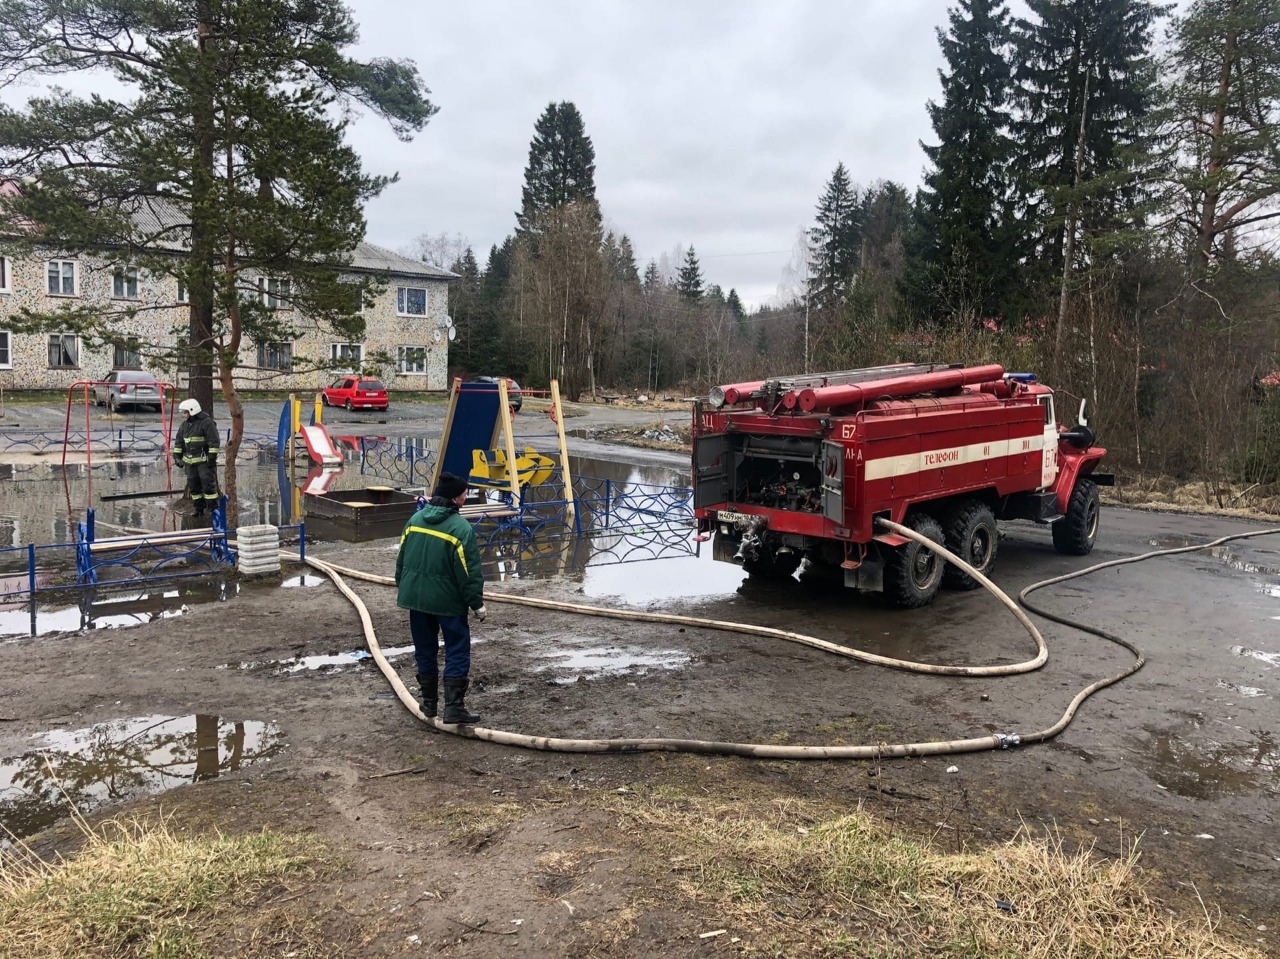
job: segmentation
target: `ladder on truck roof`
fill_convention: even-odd
[[[766,380],[763,390],[776,389],[780,392],[853,384],[953,369],[963,368],[963,364],[900,363],[876,367],[850,370],[808,374],[797,376]]]

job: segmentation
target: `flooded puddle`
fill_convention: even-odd
[[[117,720],[77,730],[56,730],[35,736],[27,752],[0,760],[0,820],[18,839],[35,833],[70,815],[69,802],[83,812],[192,783],[205,781],[270,759],[284,750],[284,737],[276,725],[255,721],[234,721],[206,714],[181,717],[154,715]]]
[[[1280,668],[1280,653],[1264,651],[1238,645],[1229,647],[1231,653],[1238,657],[1255,659],[1271,667]]]
[[[678,669],[688,665],[692,658],[687,652],[676,650],[652,650],[616,645],[594,646],[564,646],[537,653],[545,664],[534,668],[537,673],[554,672],[558,674],[553,680],[556,684],[567,684],[579,681],[621,675],[645,675],[652,670],[667,670]]]
[[[85,590],[78,606],[49,608],[30,602],[5,604],[10,608],[0,608],[0,637],[34,637],[62,633],[72,633],[103,629],[121,629],[181,616],[191,606],[204,603],[226,601],[238,593],[240,584],[224,582],[138,592],[105,594],[101,591]]]
[[[1225,689],[1247,698],[1258,697],[1265,695],[1265,692],[1261,689],[1256,687],[1246,686],[1222,680],[1216,682],[1217,687]]]
[[[1196,718],[1181,729],[1145,728],[1148,736],[1137,740],[1150,763],[1149,773],[1159,785],[1179,795],[1196,799],[1208,799],[1260,789],[1273,794],[1280,793],[1280,746],[1275,733],[1267,730],[1233,730],[1234,742],[1216,739],[1202,720]]]
[[[1243,559],[1240,548],[1225,544],[1200,551],[1201,554],[1216,559],[1227,567],[1252,574],[1280,576],[1280,566],[1267,565]],[[1149,544],[1156,549],[1166,549],[1188,547],[1207,541],[1206,537],[1192,537],[1181,534],[1168,534],[1148,539]]]
[[[355,649],[338,653],[298,656],[279,660],[259,662],[246,662],[222,665],[215,668],[222,669],[255,670],[270,668],[279,674],[288,674],[320,670],[334,671],[372,661],[372,655],[365,649]],[[410,645],[381,649],[385,658],[392,660],[413,653],[414,646]]]

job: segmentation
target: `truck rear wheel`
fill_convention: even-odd
[[[917,542],[912,541],[889,551],[884,570],[884,594],[890,603],[901,608],[918,608],[926,605],[934,599],[941,585],[944,562],[939,555]],[[916,512],[908,515],[902,524],[940,545],[945,542],[941,525],[926,513]]]
[[[948,549],[982,573],[988,576],[994,566],[998,547],[998,527],[992,510],[979,499],[971,499],[960,502],[948,517],[945,532],[945,543]],[[943,582],[946,587],[961,590],[972,590],[981,585],[975,577],[948,562],[943,573]]]
[[[1100,499],[1097,486],[1093,481],[1082,478],[1077,480],[1071,495],[1065,515],[1051,525],[1053,543],[1058,552],[1069,555],[1087,555],[1092,551],[1097,537],[1100,513]]]

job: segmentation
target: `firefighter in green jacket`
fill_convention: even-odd
[[[188,488],[198,517],[214,510],[219,496],[216,468],[220,447],[218,428],[212,418],[202,410],[196,399],[186,399],[177,407],[184,418],[174,439],[171,453],[174,464],[185,467]]]
[[[434,496],[410,518],[403,532],[396,561],[397,606],[408,610],[424,714],[429,718],[436,715],[438,687],[438,638],[443,633],[445,651],[443,723],[468,724],[479,722],[480,717],[467,711],[464,700],[468,687],[471,637],[467,614],[469,608],[481,622],[486,616],[480,555],[471,524],[458,512],[466,499],[467,488],[465,480],[446,472],[439,479]]]

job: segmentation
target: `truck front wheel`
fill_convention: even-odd
[[[1097,537],[1100,512],[1100,499],[1097,485],[1092,481],[1084,478],[1077,480],[1072,492],[1065,515],[1051,525],[1053,543],[1058,552],[1069,555],[1087,555],[1092,551]]]
[[[884,570],[884,594],[890,603],[901,608],[918,608],[926,605],[934,599],[941,585],[944,562],[938,554],[914,540],[889,551]],[[928,514],[917,512],[908,515],[903,525],[939,544],[944,544],[944,535],[940,524]]]
[[[988,577],[994,566],[998,547],[998,528],[993,512],[985,503],[976,498],[960,502],[948,517],[945,531],[947,548]],[[970,590],[977,588],[980,584],[976,578],[958,567],[948,563],[944,569],[943,584],[953,589]]]

